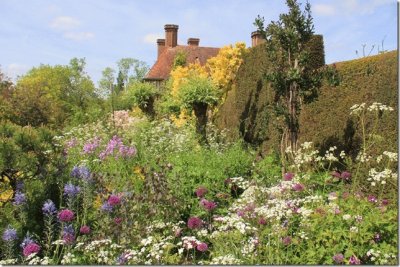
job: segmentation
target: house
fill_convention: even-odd
[[[165,32],[165,39],[157,39],[158,55],[157,60],[143,80],[147,82],[155,83],[158,88],[169,78],[175,57],[178,53],[182,52],[186,54],[186,64],[197,62],[204,66],[208,59],[217,55],[219,51],[219,48],[211,47],[205,47],[199,46],[200,39],[196,38],[189,38],[187,41],[187,45],[178,45],[177,41],[178,39],[178,25],[171,24],[167,24],[164,26]],[[255,46],[263,41],[259,32],[253,32],[251,36],[252,38],[252,46]]]

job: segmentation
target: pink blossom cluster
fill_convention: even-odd
[[[120,157],[126,158],[130,157],[135,156],[137,152],[135,147],[133,146],[125,146],[122,141],[122,139],[115,135],[113,137],[108,143],[105,149],[101,152],[99,156],[101,160],[103,160],[109,156],[113,155],[116,159]]]

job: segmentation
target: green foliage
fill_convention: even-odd
[[[186,55],[185,51],[178,51],[175,56],[173,62],[172,69],[174,69],[179,66],[184,67],[186,65],[187,57],[187,53]]]
[[[211,106],[217,104],[220,94],[213,84],[208,78],[196,77],[190,77],[187,82],[182,85],[179,94],[179,98],[185,108],[192,110],[194,105],[199,104],[203,104]]]

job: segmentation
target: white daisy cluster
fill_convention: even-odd
[[[241,250],[241,253],[244,255],[248,255],[255,254],[256,246],[257,246],[259,242],[258,238],[250,237],[247,241],[246,243],[245,241]]]
[[[4,260],[0,260],[0,265],[15,265],[18,261],[18,259],[6,259]]]
[[[212,259],[212,261],[208,264],[213,265],[237,265],[241,264],[241,261],[233,256],[234,255],[227,254],[229,255],[219,256]]]
[[[368,155],[362,151],[361,150],[357,156],[356,155],[356,160],[362,163],[367,162],[368,162],[373,158],[369,155]]]
[[[392,111],[395,110],[391,107],[378,102],[375,102],[366,109],[369,111]]]
[[[358,115],[364,111],[366,106],[366,103],[361,103],[363,104],[356,104],[351,107],[350,106],[351,113],[350,111],[350,115]]]
[[[252,232],[257,230],[256,228],[251,226],[250,224],[246,222],[239,216],[235,213],[231,213],[227,215],[227,216],[215,218],[214,221],[217,222],[221,223],[221,225],[217,226],[217,231],[221,231],[222,232],[234,229],[238,230],[240,233],[245,234],[249,232],[251,233]]]
[[[388,157],[389,161],[392,162],[397,162],[398,160],[398,154],[394,152],[384,151],[382,154]]]
[[[366,180],[371,182],[371,186],[375,186],[378,184],[385,185],[389,179],[396,179],[397,177],[397,173],[392,172],[391,170],[386,168],[382,171],[380,172],[375,169],[376,168],[371,168],[369,172],[369,176]]]
[[[230,178],[232,182],[238,186],[239,188],[243,189],[247,190],[246,189],[250,187],[250,182],[246,180],[242,177],[232,177],[234,178]]]
[[[42,259],[36,255],[38,254],[36,253],[32,253],[34,254],[29,255],[26,260],[27,260],[29,266],[30,265],[47,265],[52,264],[52,260],[48,257],[46,256]]]

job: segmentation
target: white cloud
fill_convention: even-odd
[[[145,35],[143,39],[144,44],[145,43],[152,44],[156,44],[156,40],[158,39],[165,38],[159,34],[150,33],[150,34]]]
[[[336,11],[334,6],[326,4],[316,4],[312,6],[312,10],[316,15],[323,16],[330,16],[335,15]]]
[[[69,30],[74,29],[80,26],[81,22],[77,19],[72,17],[66,16],[58,16],[60,17],[56,17],[50,24],[50,27],[55,29],[58,30],[65,31]]]
[[[75,41],[83,41],[93,39],[95,36],[96,35],[92,32],[65,32],[63,35],[64,38],[69,39]]]

